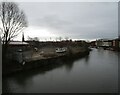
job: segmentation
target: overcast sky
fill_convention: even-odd
[[[86,3],[78,2],[54,2],[19,2],[18,4],[20,9],[24,10],[25,13],[28,21],[28,28],[25,29],[24,32],[26,38],[26,40],[28,36],[33,37],[39,37],[40,39],[41,40],[50,39],[50,36],[53,40],[54,39],[61,36],[63,38],[68,37],[72,39],[84,39],[91,40],[101,38],[116,38],[118,35],[118,3],[116,2],[109,2],[105,3],[99,2],[93,3],[95,2],[84,2]],[[21,40],[21,33],[17,38],[17,39]]]

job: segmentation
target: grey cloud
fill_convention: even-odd
[[[43,17],[37,20],[38,21],[40,22],[38,24],[41,26],[47,27],[60,28],[64,27],[64,24],[66,26],[71,24],[72,23],[68,21],[60,18],[58,15],[50,15]]]
[[[99,37],[103,38],[107,37],[109,38],[113,38],[117,36],[117,20],[118,22],[117,13],[117,3],[79,3],[69,2],[57,3],[53,2],[49,3],[42,3],[38,2],[40,3],[19,3],[21,8],[23,8],[24,9],[29,21],[29,25],[32,26],[44,27],[53,29],[57,30],[53,32],[53,33],[64,36],[68,36],[72,38],[82,39],[86,38],[91,39],[99,38]]]

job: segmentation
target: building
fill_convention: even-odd
[[[101,47],[105,49],[115,50],[116,51],[120,51],[120,38],[115,38],[117,39],[101,39],[94,41],[91,42],[91,46],[97,47]]]
[[[120,38],[116,38],[118,39],[114,39],[112,42],[112,46],[113,50],[120,51]]]
[[[8,50],[13,52],[16,51],[23,50],[24,51],[29,49],[30,47],[29,43],[25,42],[17,41],[11,41],[8,46]]]

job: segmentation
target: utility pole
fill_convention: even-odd
[[[25,40],[24,37],[24,33],[22,33],[22,42],[26,41]]]

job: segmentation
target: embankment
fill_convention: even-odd
[[[54,61],[59,60],[63,60],[63,61],[72,59],[74,60],[85,56],[88,55],[90,50],[89,49],[74,47],[75,48],[71,47],[67,49],[69,50],[68,51],[64,53],[56,53],[52,51],[49,51],[49,53],[47,49],[43,49],[46,51],[47,51],[46,53],[44,52],[45,53],[41,55],[40,52],[35,53],[37,52],[35,52],[32,57],[27,59],[26,61],[25,59],[25,63],[24,65],[14,61],[14,62],[12,61],[8,63],[10,64],[5,67],[3,67],[3,76],[9,75],[12,74],[31,70],[32,69],[40,68],[40,69],[44,67],[46,67],[52,65],[59,65],[64,63],[58,62],[57,63]],[[39,55],[38,57],[38,53]]]

